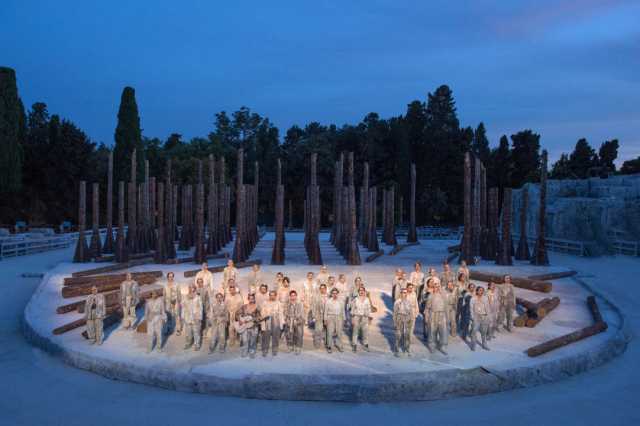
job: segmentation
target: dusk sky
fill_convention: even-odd
[[[213,127],[214,113],[224,110],[231,112],[244,105],[273,121],[283,136],[289,126],[316,121],[326,124],[355,124],[372,110],[385,117],[403,114],[409,101],[423,99],[440,84],[448,84],[454,93],[462,126],[485,123],[493,147],[500,136],[529,128],[540,134],[553,162],[564,151],[571,151],[577,139],[585,136],[596,150],[605,139],[618,138],[621,144],[619,161],[640,156],[640,0],[435,1],[238,1],[51,1],[3,0],[0,10],[1,65],[16,69],[20,94],[27,107],[38,100],[47,103],[49,110],[75,122],[96,141],[112,144],[121,91],[126,84],[135,87],[145,136],[165,138],[174,131],[187,138],[206,135]]]

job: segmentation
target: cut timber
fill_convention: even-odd
[[[103,275],[80,277],[68,277],[64,278],[64,286],[98,285],[99,286],[108,282],[123,282],[126,278],[126,274],[114,274],[110,275]],[[145,271],[143,272],[135,272],[131,273],[134,280],[143,279],[149,277],[159,278],[163,276],[163,271]]]
[[[577,274],[577,272],[572,270],[570,271],[560,272],[543,274],[528,276],[527,278],[532,280],[541,281],[547,281],[564,278],[571,277]]]
[[[254,265],[261,265],[263,261],[259,259],[257,260],[253,260],[244,262],[240,262],[234,265],[237,269],[251,267]],[[212,273],[219,273],[223,271],[226,265],[220,265],[222,266],[209,267],[208,270]],[[201,270],[199,269],[196,270],[184,271],[184,278],[194,277]]]
[[[511,280],[514,286],[516,287],[539,292],[548,293],[552,291],[552,283],[545,281],[538,281],[525,278],[511,276]],[[470,279],[486,282],[494,282],[501,285],[504,281],[504,275],[493,274],[471,270],[470,273]]]
[[[514,326],[517,327],[524,327],[528,318],[529,318],[527,312],[524,313],[518,316],[514,319]]]
[[[396,244],[392,250],[389,253],[390,257],[395,255],[404,249],[410,246],[411,246],[419,245],[419,242],[409,242],[411,243],[397,244]]]
[[[542,301],[537,303],[533,302],[520,298],[516,298],[516,304],[523,306],[526,310],[527,317],[531,316],[532,317],[543,317],[547,314],[545,309],[542,305],[541,307]]]
[[[146,258],[131,261],[123,263],[85,270],[72,273],[72,277],[81,277],[94,275],[103,273],[110,272],[118,271],[141,265],[153,263],[154,262],[153,258],[146,257]]]
[[[531,314],[524,325],[529,328],[535,327],[542,319],[557,307],[560,303],[560,298],[556,297],[545,299],[539,303],[540,309],[536,311],[537,315],[535,318]]]
[[[82,285],[63,287],[62,292],[62,298],[71,298],[75,297],[86,296],[91,293],[91,288],[96,285],[99,293],[109,292],[120,288],[121,281],[115,281],[111,282],[107,282],[99,285],[93,283]],[[137,281],[139,285],[148,285],[153,284],[157,281],[157,277],[148,276],[143,278],[139,278]]]
[[[378,251],[368,256],[365,260],[365,262],[369,263],[374,261],[379,257],[385,254],[383,250],[378,250]]]
[[[607,323],[603,320],[594,296],[589,296],[587,299],[587,304],[595,322],[594,324],[571,333],[558,337],[529,348],[526,352],[529,357],[535,357],[578,341],[602,332],[606,331],[608,327]]]

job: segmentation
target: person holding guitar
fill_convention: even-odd
[[[236,331],[240,336],[242,345],[241,354],[242,357],[250,356],[250,358],[255,358],[256,353],[258,328],[259,311],[256,303],[255,294],[249,294],[247,298],[248,302],[241,307],[236,313],[235,318],[236,321],[234,325]]]

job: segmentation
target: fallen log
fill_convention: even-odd
[[[393,248],[389,253],[390,257],[395,255],[404,249],[411,246],[419,245],[419,242],[412,242],[414,243],[410,243],[396,244]]]
[[[105,295],[105,304],[107,308],[114,306],[120,306],[120,291],[114,291],[116,292],[109,293]],[[149,299],[153,291],[159,291],[161,295],[163,292],[163,287],[157,287],[152,289],[140,292],[139,295],[140,300],[145,300]],[[77,309],[77,313],[84,313],[85,304],[83,300]]]
[[[195,257],[191,256],[189,257],[184,257],[180,258],[168,259],[163,263],[166,265],[172,265],[186,263],[195,263]],[[213,255],[209,255],[205,258],[209,260],[214,259],[225,259],[229,257],[229,253],[223,252],[225,253],[221,253]]]
[[[69,298],[85,296],[91,293],[91,290],[94,285],[97,287],[99,293],[109,292],[120,288],[121,281],[116,281],[112,282],[109,282],[98,285],[93,283],[75,286],[63,287],[61,292],[63,298]],[[154,284],[159,278],[150,276],[138,279],[137,281],[140,286]]]
[[[548,293],[552,291],[552,283],[545,281],[540,281],[511,276],[511,280],[514,286],[516,287],[534,291]],[[493,274],[471,270],[470,273],[470,279],[486,282],[494,282],[501,285],[504,281],[504,275]]]
[[[535,357],[559,348],[584,339],[599,333],[606,331],[608,325],[604,322],[598,322],[592,325],[573,332],[550,340],[529,348],[525,351],[529,357]]]
[[[374,261],[379,257],[385,254],[383,250],[378,250],[378,251],[368,256],[365,260],[365,262],[369,263]]]
[[[535,318],[538,317],[543,317],[547,314],[545,308],[541,302],[548,299],[544,299],[538,302],[533,302],[517,297],[516,300],[516,304],[523,306],[526,310],[527,316]]]
[[[537,313],[536,318],[530,315],[525,324],[527,328],[532,328],[536,326],[539,322],[557,307],[560,303],[560,298],[556,297],[545,299],[539,303],[540,309]]]
[[[573,276],[577,274],[577,272],[572,270],[568,271],[552,273],[528,276],[527,278],[532,280],[539,281],[549,281]]]
[[[105,273],[110,272],[119,271],[146,264],[154,263],[154,259],[151,257],[147,257],[145,258],[131,261],[107,266],[89,269],[72,273],[72,277],[81,277]]]
[[[526,322],[529,318],[529,317],[526,311],[525,312],[521,314],[514,319],[514,326],[517,327],[524,327],[526,323]]]
[[[459,253],[461,250],[461,246],[462,245],[458,244],[456,245],[455,245],[447,247],[447,251],[450,253]]]
[[[247,261],[243,262],[239,262],[234,265],[237,269],[251,267],[254,265],[258,265],[262,264],[262,260],[258,259],[256,260]],[[223,271],[226,265],[220,265],[222,266],[209,267],[208,270],[212,273],[219,273]],[[184,278],[194,277],[201,269],[197,269],[196,270],[184,271]]]
[[[102,275],[82,277],[65,277],[62,285],[71,287],[74,286],[78,286],[90,284],[99,285],[103,283],[114,282],[123,282],[126,278],[126,274],[114,274],[110,275]],[[131,273],[134,280],[144,279],[148,277],[152,277],[159,278],[163,276],[163,271],[144,271],[142,272],[135,272]]]
[[[596,297],[592,295],[587,297],[587,304],[590,311],[591,311],[594,322],[599,323],[604,323],[605,325],[605,330],[607,327],[607,325],[603,318],[601,314],[595,298]]]
[[[61,326],[54,329],[53,332],[54,335],[59,335],[80,327],[86,325],[86,320],[84,317]],[[113,314],[120,306],[115,306],[117,307],[106,308],[107,315]]]

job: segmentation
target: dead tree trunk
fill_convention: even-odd
[[[549,262],[546,248],[545,231],[546,205],[547,179],[547,164],[548,158],[547,151],[543,149],[542,156],[540,191],[540,202],[538,219],[537,236],[533,255],[531,258],[531,263],[535,265],[549,265]]]
[[[512,265],[512,243],[511,232],[512,210],[512,188],[505,188],[503,195],[502,220],[501,221],[501,236],[496,264],[501,265]]]
[[[155,248],[157,236],[156,232],[157,222],[157,183],[155,177],[150,177],[149,186],[149,202],[150,206],[149,217],[149,230],[150,246]]]
[[[201,264],[206,260],[206,256],[204,232],[204,184],[198,182],[196,192],[196,212],[195,235],[195,240],[194,263]]]
[[[173,185],[171,179],[172,160],[170,158],[167,162],[166,178],[165,185],[165,196],[164,203],[165,207],[164,212],[164,243],[166,259],[176,259],[176,252],[174,243],[175,231],[174,196]]]
[[[246,261],[245,254],[245,231],[244,227],[245,223],[245,205],[246,195],[243,180],[244,152],[242,148],[239,148],[237,154],[237,167],[236,190],[236,230],[235,243],[233,253],[233,259],[235,263]]]
[[[363,191],[362,195],[363,201],[363,210],[362,217],[363,223],[362,242],[363,246],[368,247],[369,230],[370,212],[370,197],[369,193],[370,185],[369,187],[370,174],[369,163],[365,162],[364,166],[363,179]]]
[[[408,233],[407,238],[407,242],[413,243],[418,241],[417,237],[416,222],[416,168],[415,163],[411,163],[411,175],[410,198],[410,220]]]
[[[464,228],[461,246],[460,261],[464,260],[469,265],[474,263],[472,241],[473,241],[472,218],[472,198],[471,155],[468,151],[465,155],[464,164]]]
[[[284,224],[284,187],[281,182],[281,160],[277,159],[277,177],[276,190],[275,213],[275,219],[274,223],[275,237],[272,254],[271,264],[277,265],[281,265],[285,263],[285,253],[284,249],[285,245]]]
[[[322,257],[319,242],[320,214],[319,193],[319,188],[317,184],[317,153],[312,153],[310,157],[310,184],[307,188],[307,196],[305,202],[305,238],[307,253],[310,264],[322,265]]]
[[[473,169],[473,180],[472,219],[472,254],[475,258],[480,256],[481,234],[481,226],[480,222],[481,218],[480,212],[481,172],[482,165],[480,159],[476,157],[474,160]]]
[[[488,234],[487,203],[486,169],[483,163],[481,166],[480,196],[480,203],[479,207],[480,211],[480,226],[481,230],[480,243],[480,256],[486,259],[487,251]]]
[[[78,239],[73,260],[76,264],[90,261],[90,253],[89,248],[87,245],[85,233],[86,227],[86,182],[81,180],[79,187],[79,197],[78,220]]]
[[[379,246],[377,232],[377,186],[372,186],[369,191],[369,216],[368,243],[367,247],[369,251],[379,252]]]
[[[335,208],[333,221],[335,229],[332,241],[334,245],[341,253],[344,245],[343,230],[343,222],[344,218],[343,212],[344,206],[343,183],[344,153],[340,153],[339,159],[336,163],[336,168],[334,176],[334,202]]]
[[[90,244],[89,258],[96,258],[101,256],[102,252],[102,248],[100,232],[99,227],[99,183],[93,183],[92,188],[92,234]]]
[[[487,240],[485,249],[486,251],[483,258],[487,260],[496,260],[499,242],[498,234],[499,216],[499,197],[498,188],[489,188],[488,195],[488,221]]]
[[[113,150],[109,152],[107,182],[107,196],[106,207],[107,211],[106,216],[106,227],[107,225],[105,241],[102,252],[105,254],[109,254],[114,253],[113,223]]]
[[[125,195],[124,182],[119,180],[118,193],[118,226],[115,244],[115,258],[116,262],[121,263],[128,261],[128,253],[124,228],[125,228]]]
[[[207,229],[208,233],[207,250],[207,254],[212,255],[217,253],[220,248],[218,237],[218,211],[217,207],[218,193],[215,178],[215,160],[213,155],[209,155],[209,189],[207,201]]]
[[[389,189],[384,191],[384,204],[385,208],[384,215],[384,230],[383,234],[385,244],[395,246],[397,242],[395,234],[395,189],[393,186]]]
[[[127,211],[128,209],[128,230],[127,234],[128,252],[130,254],[138,253],[138,249],[137,245],[138,241],[137,234],[137,218],[136,211],[137,213],[136,204],[137,199],[136,166],[136,150],[134,149],[131,159],[131,181],[129,182],[128,193],[129,197]]]
[[[154,257],[155,262],[162,264],[167,260],[165,227],[165,220],[164,215],[165,211],[164,198],[164,184],[160,181],[157,186],[157,203],[158,207],[157,214],[157,233]]]
[[[523,186],[522,191],[521,203],[520,208],[520,236],[518,245],[515,256],[515,260],[530,260],[530,254],[528,245],[527,226],[528,197],[528,188],[525,186]]]
[[[288,214],[289,212],[288,223],[288,227],[291,231],[293,228],[293,204],[291,199],[289,199],[288,205],[289,203],[289,207]]]

